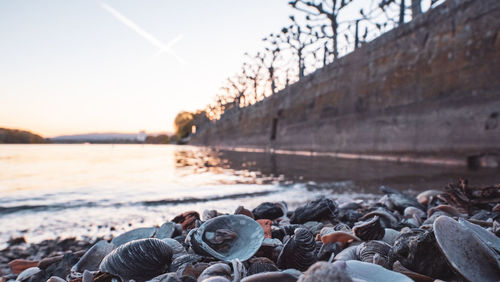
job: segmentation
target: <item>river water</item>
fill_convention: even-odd
[[[378,187],[384,184],[413,194],[426,189],[441,189],[460,176],[468,178],[471,184],[484,185],[500,183],[500,175],[496,169],[471,170],[461,167],[392,163],[373,161],[343,160],[329,157],[315,157],[227,151],[215,151],[208,148],[170,145],[78,145],[0,145],[0,245],[12,237],[23,236],[31,242],[58,237],[92,238],[117,234],[136,227],[159,225],[184,211],[195,210],[201,214],[205,209],[216,209],[221,212],[233,212],[240,204],[251,209],[265,201],[286,201],[291,209],[310,199],[314,199],[322,195],[344,202],[353,199],[372,199],[379,196]]]

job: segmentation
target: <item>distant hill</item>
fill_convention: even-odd
[[[144,142],[146,136],[144,132],[138,133],[91,133],[85,134],[67,135],[50,138],[51,141],[57,143],[81,143],[85,142],[94,143],[139,143]]]
[[[28,131],[14,129],[0,128],[0,143],[13,144],[22,143],[20,144],[46,143],[50,143],[49,140],[42,137],[40,135],[34,134]]]

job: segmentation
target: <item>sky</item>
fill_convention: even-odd
[[[53,0],[49,1],[31,0],[0,0],[0,127],[15,128],[33,131],[45,137],[92,132],[158,132],[173,131],[173,121],[177,113],[183,110],[193,111],[202,108],[211,101],[225,79],[240,68],[244,53],[257,51],[261,45],[261,39],[271,32],[278,31],[288,23],[288,16],[294,12],[287,4],[288,0],[219,0],[213,1],[133,0]]]
[[[178,112],[202,109],[214,100],[215,95],[226,79],[240,69],[246,52],[254,55],[263,45],[262,38],[272,32],[279,32],[282,27],[290,24],[289,14],[302,15],[287,4],[289,0],[184,0],[0,0],[0,127],[24,129],[49,137],[81,133],[114,132],[135,133],[144,130],[149,133],[174,132],[173,120]],[[359,0],[350,4],[342,14],[346,19],[359,18],[359,9],[377,9],[377,0]]]

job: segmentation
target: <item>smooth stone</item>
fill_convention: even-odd
[[[108,254],[115,248],[114,245],[102,239],[89,249],[71,269],[72,272],[83,272],[84,270],[93,271],[97,271],[100,263],[104,257]]]
[[[147,227],[143,228],[139,228],[128,231],[114,238],[111,242],[111,243],[117,247],[134,240],[149,238],[153,237],[156,233],[157,227]]]

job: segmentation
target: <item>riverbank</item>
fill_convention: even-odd
[[[28,244],[21,238],[10,241],[8,247],[0,252],[0,268],[4,281],[21,277],[20,281],[44,281],[55,275],[50,281],[109,281],[114,275],[126,280],[145,281],[161,275],[169,281],[211,281],[211,276],[223,276],[220,281],[257,281],[266,277],[272,281],[330,281],[333,276],[362,279],[364,271],[370,271],[373,280],[377,278],[394,281],[431,281],[437,278],[448,281],[463,279],[475,281],[479,276],[483,281],[498,280],[500,241],[500,185],[483,187],[472,186],[462,179],[439,190],[428,190],[412,196],[384,186],[379,189],[385,195],[371,200],[354,198],[339,205],[338,199],[321,197],[305,202],[290,211],[286,202],[263,202],[251,210],[244,208],[243,203],[234,201],[234,212],[222,213],[216,210],[192,211],[182,212],[160,226],[133,229],[114,237],[108,236],[105,241],[65,239],[50,240],[35,244]],[[214,231],[217,237],[209,236]],[[462,256],[461,249],[468,255]],[[245,243],[238,243],[241,238]]]

